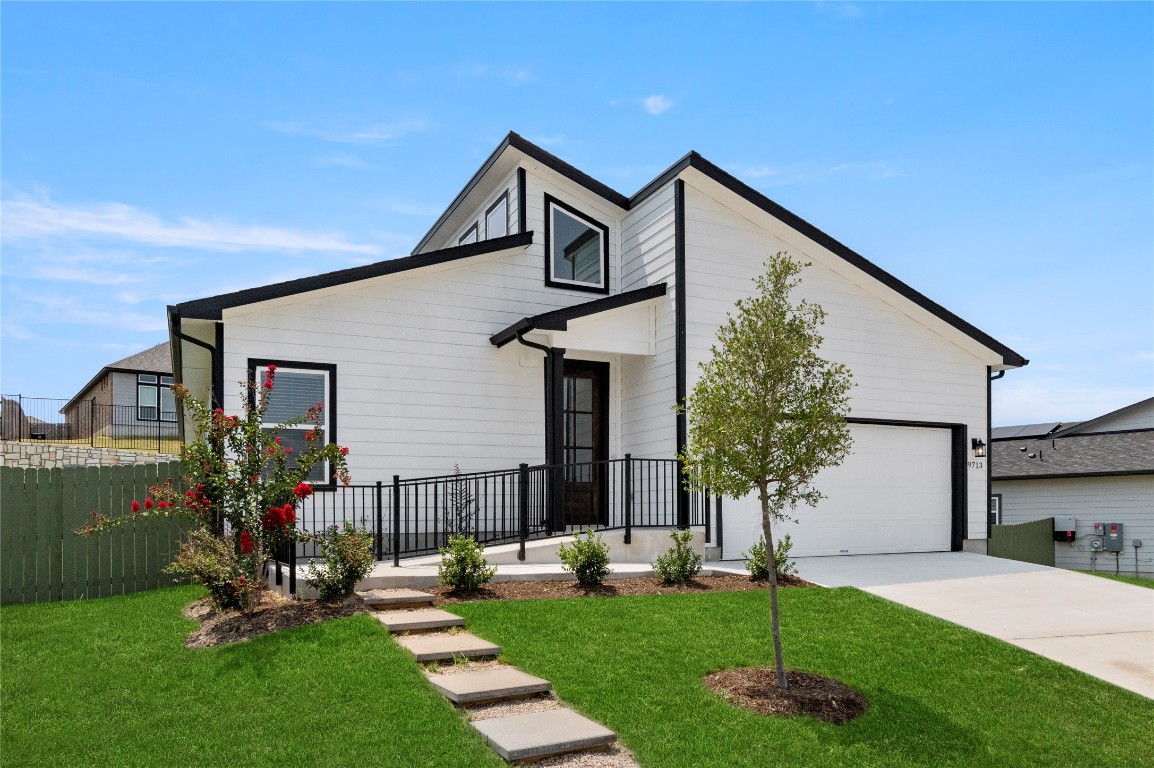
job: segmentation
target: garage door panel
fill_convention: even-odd
[[[823,471],[814,483],[826,496],[816,508],[802,507],[792,514],[796,521],[775,525],[775,536],[790,533],[795,556],[935,551],[950,550],[951,498],[951,443],[950,430],[856,425],[851,428],[854,440],[853,452],[841,466]],[[725,510],[726,557],[736,557],[739,550],[746,550],[760,535],[760,509],[756,494],[729,503]]]

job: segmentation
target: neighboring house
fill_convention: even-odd
[[[1139,573],[1154,578],[1154,397],[1087,421],[994,428],[991,443],[992,484],[991,515],[1005,525],[1050,517],[1075,519],[1075,541],[1055,542],[1055,562],[1060,568],[1115,571],[1115,554],[1096,551],[1094,523],[1122,524],[1123,551],[1116,555],[1121,573],[1133,575],[1137,563]],[[1134,539],[1142,541],[1142,547],[1133,547]]]
[[[103,367],[61,410],[73,436],[77,438],[89,438],[93,433],[107,437],[130,437],[175,433],[176,411],[171,385],[173,381],[170,345],[165,342]]]
[[[328,438],[347,446],[355,483],[468,471],[595,462],[583,468],[568,467],[563,489],[548,498],[550,520],[619,526],[619,499],[596,485],[627,456],[671,460],[686,440],[686,419],[673,408],[693,386],[721,323],[776,251],[810,262],[796,296],[821,304],[828,312],[823,353],[853,370],[852,421],[854,452],[842,467],[825,473],[818,484],[830,497],[790,526],[795,555],[958,550],[966,538],[986,538],[987,473],[974,459],[974,440],[988,440],[990,374],[1027,364],[1024,358],[694,152],[687,155],[632,196],[624,196],[512,132],[484,163],[408,257],[182,303],[168,308],[176,376],[198,396],[239,412],[242,392],[224,383],[254,379],[272,362],[280,369],[270,423],[322,401],[328,410]],[[724,499],[712,508],[713,544],[733,558],[756,541],[761,530],[756,499]],[[634,512],[654,495],[637,476],[646,466],[638,463],[632,476]],[[689,521],[688,499],[674,488],[669,502]],[[298,444],[304,435],[292,432],[285,443]]]

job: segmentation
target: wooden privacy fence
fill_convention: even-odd
[[[180,485],[180,462],[143,465],[38,469],[0,467],[0,604],[44,602],[125,594],[174,584],[174,576],[161,571],[171,562],[188,522],[178,519],[141,519],[109,532],[82,537],[72,531],[90,522],[92,509],[113,517],[128,514],[133,499],[144,500],[150,486],[171,479],[176,487]]]
[[[1055,567],[1055,550],[1053,538],[1054,518],[1045,518],[1040,520],[1017,524],[992,526],[987,552],[991,556]]]

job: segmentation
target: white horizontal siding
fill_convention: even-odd
[[[1087,431],[1096,432],[1135,430],[1140,429],[1154,429],[1154,401],[1145,404],[1141,407],[1102,421],[1090,427]]]
[[[778,251],[787,251],[796,259],[811,262],[793,298],[820,304],[827,312],[822,355],[850,367],[856,384],[850,396],[853,417],[967,424],[969,436],[986,438],[986,363],[884,300],[875,286],[862,287],[832,268],[841,258],[799,235],[790,244],[772,233],[768,213],[765,222],[754,222],[714,197],[712,191],[686,184],[687,353],[689,388],[699,377],[698,364],[708,359],[717,331],[740,297],[750,295],[766,260]],[[986,468],[975,466],[968,473],[968,538],[985,538]]]
[[[654,310],[655,355],[651,357],[623,357],[622,427],[623,451],[639,457],[670,458],[676,451],[676,422],[673,408],[676,391],[676,333],[675,310],[678,289],[675,283],[675,224],[673,188],[671,184],[628,213],[623,220],[621,231],[622,267],[622,291],[634,290],[666,282],[668,286],[666,297],[657,303]]]
[[[516,169],[501,180],[495,191],[484,200],[482,204],[477,207],[463,225],[449,235],[439,244],[440,249],[457,246],[461,237],[476,223],[478,230],[478,240],[492,239],[487,236],[484,216],[486,212],[504,193],[508,193],[508,234],[518,234],[519,198]]]
[[[1125,547],[1118,560],[1121,574],[1134,575],[1135,551],[1131,544],[1134,539],[1142,540],[1143,546],[1137,551],[1139,573],[1154,578],[1154,475],[1083,478],[1065,478],[1030,480],[994,481],[991,492],[1002,495],[1002,523],[1013,524],[1058,516],[1072,516],[1076,518],[1076,537],[1073,543],[1055,542],[1055,562],[1058,567],[1079,570],[1092,570],[1091,534],[1094,522],[1122,523]],[[1114,573],[1115,558],[1111,552],[1098,555],[1094,568]]]

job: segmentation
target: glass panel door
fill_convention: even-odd
[[[607,459],[607,364],[566,360],[563,389],[563,462],[567,465],[565,471],[565,523],[570,526],[603,524],[606,507],[604,497],[605,465],[595,463]]]

